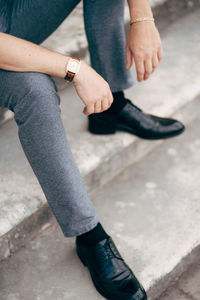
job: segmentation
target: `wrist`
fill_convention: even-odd
[[[135,10],[131,13],[130,14],[130,19],[133,20],[139,18],[143,18],[147,17],[149,18],[153,18],[153,14],[151,9],[147,10]]]
[[[85,62],[82,60],[80,60],[80,66],[79,70],[74,76],[72,83],[75,84],[76,84],[80,81],[81,75],[83,72]]]
[[[132,19],[130,21],[130,26],[136,23],[145,22],[153,22],[154,24],[154,18],[152,17],[142,17],[138,18]]]
[[[133,19],[139,18],[142,17],[153,17],[153,13],[150,5],[149,0],[128,0],[130,14],[130,18]]]
[[[79,73],[81,64],[81,60],[79,58],[75,57],[70,57],[70,58],[67,63],[65,69],[65,75],[64,79],[68,82],[72,82],[77,74]]]

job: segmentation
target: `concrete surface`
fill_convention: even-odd
[[[199,117],[187,125],[187,130],[180,136],[175,139],[167,140],[158,147],[141,161],[125,170],[109,183],[96,191],[92,198],[100,219],[106,230],[113,238],[126,261],[134,271],[149,293],[149,299],[154,300],[159,298],[160,293],[165,290],[169,282],[179,275],[174,270],[178,263],[192,251],[194,247],[200,245],[200,205],[199,201],[200,193],[199,181],[200,167],[200,158],[199,154],[200,140],[199,132],[200,124]],[[74,238],[64,238],[54,218],[53,225],[27,244],[25,248],[20,250],[14,256],[2,261],[0,268],[0,300],[54,300],[103,299],[96,291],[92,284],[87,270],[80,262],[75,253]],[[190,286],[185,280],[180,287],[187,293],[192,284],[196,296],[195,300],[199,300],[199,289],[191,275]],[[198,101],[190,105],[188,112],[199,111],[200,102]],[[169,298],[179,300],[189,300],[179,293],[181,298]]]
[[[173,299],[180,300],[199,300],[200,298],[200,263],[198,262],[190,266],[190,268],[186,271],[174,285],[170,286],[160,299],[161,300],[169,300]]]
[[[146,111],[165,116],[172,115],[182,107],[192,101],[200,92],[199,54],[200,50],[199,36],[200,10],[197,11],[178,21],[165,30],[162,37],[163,41],[165,56],[159,67],[147,82],[140,83],[127,91],[127,96]],[[37,223],[41,225],[48,221],[51,214],[48,210],[48,206],[36,178],[25,157],[17,136],[17,127],[14,121],[10,121],[0,128],[0,164],[1,168],[0,175],[0,243],[1,247],[0,260],[8,256],[23,245],[32,233],[37,231]],[[61,92],[61,101],[62,117],[74,155],[90,193],[100,185],[108,181],[127,166],[141,158],[159,144],[159,142],[146,141],[139,139],[132,135],[120,132],[110,136],[98,136],[90,134],[87,130],[87,118],[82,113],[83,105],[71,86],[70,88]],[[188,119],[186,113],[182,120]]]

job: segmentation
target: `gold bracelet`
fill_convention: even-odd
[[[150,21],[154,22],[154,18],[150,17],[144,17],[140,18],[137,18],[133,20],[130,21],[130,25],[131,25],[137,22],[146,21]]]

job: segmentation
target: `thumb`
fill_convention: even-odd
[[[129,47],[127,45],[126,50],[126,69],[130,69],[132,65],[132,54]]]

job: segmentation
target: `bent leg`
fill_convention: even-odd
[[[10,8],[11,12],[9,17],[10,21],[10,24],[8,32],[9,33],[20,38],[39,44],[43,42],[49,35],[57,29],[57,28],[71,12],[80,1],[80,0],[20,0],[12,1],[12,3]],[[5,9],[8,11],[8,8]]]
[[[0,70],[0,105],[8,108],[14,112],[15,120],[18,126],[18,135],[25,154],[41,186],[51,208],[65,236],[76,236],[86,232],[92,229],[97,225],[98,219],[94,208],[89,198],[81,176],[71,151],[64,127],[61,119],[60,100],[54,82],[50,76],[41,73],[23,72],[12,72]]]
[[[84,18],[85,26],[89,47],[91,62],[92,66],[109,84],[112,91],[113,92],[119,91],[128,88],[133,85],[133,80],[130,71],[126,69],[126,56],[125,45],[126,39],[124,27],[124,0],[117,0],[113,1],[109,0],[84,0]]]

